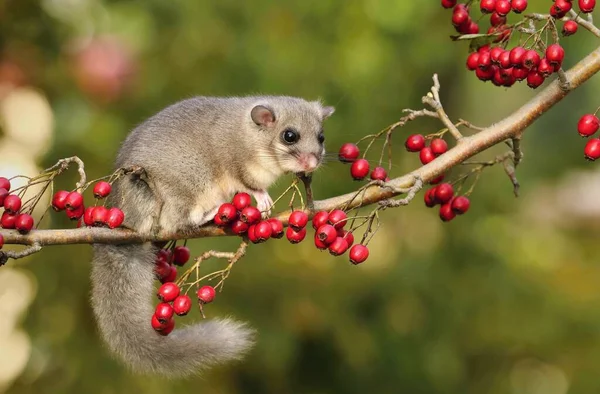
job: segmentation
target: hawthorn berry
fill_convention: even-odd
[[[34,223],[34,220],[32,216],[28,214],[20,214],[16,217],[15,224],[15,229],[19,231],[19,233],[24,234],[30,232],[33,227]]]
[[[597,138],[593,138],[588,141],[584,149],[584,154],[586,159],[590,161],[594,161],[599,158],[600,158],[600,139]]]
[[[121,209],[120,209],[116,207],[111,207],[108,211],[106,222],[109,228],[113,229],[121,226],[124,220],[125,216]]]
[[[435,156],[431,148],[432,147],[425,147],[420,151],[419,156],[420,160],[423,165],[427,164],[435,159]]]
[[[160,322],[156,315],[154,313],[151,319],[151,325],[154,330],[160,333],[165,329],[166,329],[169,324],[169,322],[163,322],[165,323]]]
[[[155,262],[154,270],[155,276],[156,274],[157,279],[164,283],[163,281],[164,279],[169,277],[171,273],[171,268],[172,266],[167,262],[165,260],[157,259]]]
[[[68,209],[65,211],[67,216],[70,220],[78,220],[83,216],[85,208],[82,204],[78,208],[74,209]]]
[[[177,274],[177,270],[175,266],[171,265],[169,265],[169,274],[166,276],[162,278],[160,278],[160,282],[164,284],[168,283],[172,283],[176,280]]]
[[[13,214],[17,213],[20,209],[22,205],[22,202],[20,197],[16,195],[9,195],[5,197],[4,202],[4,207],[6,211],[7,212]]]
[[[431,141],[430,146],[431,150],[434,155],[438,156],[448,151],[448,145],[446,141],[440,138],[435,138]]]
[[[511,65],[516,66],[521,66],[523,63],[523,58],[527,50],[520,46],[518,46],[511,49],[510,54],[510,61]]]
[[[284,229],[283,225],[281,221],[275,218],[271,218],[267,220],[271,226],[272,233],[270,237],[278,239],[283,237],[284,233]]]
[[[593,12],[594,9],[596,4],[596,0],[578,0],[578,4],[580,11],[584,13],[588,13]]]
[[[179,316],[184,316],[188,314],[191,309],[192,302],[190,297],[186,295],[179,295],[173,302],[173,309],[175,313]]]
[[[454,190],[451,184],[447,183],[443,183],[435,187],[435,201],[441,204],[444,204],[451,200],[454,194]]]
[[[349,247],[347,240],[343,238],[338,236],[329,246],[329,251],[331,255],[338,256],[344,254]]]
[[[254,235],[258,242],[264,242],[270,238],[272,233],[272,229],[271,224],[267,221],[261,221],[255,225],[254,234]]]
[[[54,194],[52,201],[52,208],[57,212],[64,210],[66,207],[66,199],[69,194],[69,192],[65,190],[60,190]]]
[[[490,23],[493,27],[497,27],[506,24],[507,18],[506,20],[506,16],[503,16],[499,14],[496,12],[495,12],[491,14],[490,19]]]
[[[523,54],[522,61],[522,66],[527,69],[530,70],[537,67],[539,64],[541,59],[539,54],[535,50],[531,49],[532,50],[528,50]]]
[[[405,144],[406,149],[410,152],[416,152],[422,149],[425,145],[425,138],[421,135],[416,135],[414,136],[409,136]],[[479,52],[471,52],[467,58],[466,66],[468,70],[473,71],[477,69],[479,64]],[[422,144],[417,145],[413,148],[408,146],[411,138],[411,137],[420,136],[422,139]]]
[[[292,227],[288,227],[286,231],[286,236],[289,242],[293,244],[296,244],[301,242],[305,239],[307,231],[305,227],[299,231],[295,231]]]
[[[172,258],[172,254],[170,250],[168,249],[160,249],[157,253],[157,259],[161,259],[168,263],[171,263]]]
[[[483,70],[487,70],[492,64],[491,53],[490,51],[484,51],[486,52],[482,52],[479,54],[478,63],[478,68]]]
[[[571,0],[555,0],[554,3],[553,7],[555,7],[557,15],[563,15],[563,16],[571,10],[572,6]]]
[[[0,188],[3,188],[7,190],[8,191],[10,191],[11,187],[11,183],[10,182],[7,178],[3,177],[0,177]]]
[[[510,59],[510,51],[506,50],[505,50],[499,55],[499,59],[500,67],[507,69],[511,67],[512,65]]]
[[[290,214],[288,221],[289,225],[289,226],[293,228],[295,231],[298,231],[307,226],[308,221],[308,216],[305,212],[301,211],[295,211]]]
[[[3,206],[4,202],[4,199],[9,195],[9,191],[8,190],[4,188],[0,188],[0,207]]]
[[[572,35],[576,33],[578,29],[578,24],[574,21],[573,20],[569,20],[564,23],[562,29],[562,35],[566,37]]]
[[[600,127],[600,120],[593,114],[586,114],[579,119],[577,127],[579,135],[583,137],[588,137],[596,133]]]
[[[261,218],[261,213],[258,209],[258,208],[252,206],[248,206],[241,211],[240,216],[240,221],[247,223],[249,225],[257,223]]]
[[[154,316],[156,316],[157,320],[162,323],[165,323],[173,318],[174,310],[174,309],[169,303],[165,302],[162,302],[156,305]]]
[[[361,180],[365,178],[369,173],[370,167],[369,162],[365,159],[358,159],[352,163],[351,170],[351,176],[356,180]]]
[[[251,242],[255,244],[259,243],[259,241],[255,234],[255,230],[256,226],[255,224],[251,225],[250,225],[248,229],[246,234],[248,238]]]
[[[451,203],[452,202],[447,202],[443,204],[442,204],[439,211],[439,216],[442,221],[446,222],[451,220],[455,218],[456,217],[456,213],[452,210]]]
[[[346,163],[354,162],[358,157],[360,153],[358,146],[352,143],[344,143],[341,147],[339,151],[338,156],[339,160]]]
[[[190,259],[190,251],[188,247],[184,246],[176,246],[173,251],[173,262],[175,265],[182,266]]]
[[[99,181],[101,182],[96,183],[93,189],[93,193],[96,198],[101,199],[107,197],[110,193],[112,189],[111,184],[105,181]]]
[[[315,234],[314,241],[314,243],[317,249],[322,250],[324,250],[328,249],[328,244],[327,244],[324,242]]]
[[[336,209],[329,213],[327,223],[333,226],[337,230],[343,228],[346,224],[347,220],[347,215],[344,211],[339,209]]]
[[[331,244],[336,238],[337,236],[337,232],[334,226],[333,226],[329,224],[326,224],[319,227],[315,234],[315,238],[327,245]]]
[[[4,212],[1,218],[0,219],[0,223],[3,229],[14,229],[17,216],[17,214],[12,214],[8,212]]]
[[[221,223],[223,223],[227,224],[232,222],[236,220],[237,218],[237,210],[235,206],[233,204],[229,203],[223,203],[219,208],[217,212],[216,216],[218,216]]]
[[[519,14],[526,10],[528,3],[527,5],[527,0],[512,0],[511,3],[512,11],[518,14]]]
[[[538,71],[542,76],[547,77],[548,77],[554,72],[554,68],[550,63],[547,58],[542,58],[538,66]]]
[[[452,18],[452,24],[456,27],[467,24],[470,19],[469,13],[466,7],[460,7],[461,4],[458,4],[458,5],[454,7]]]
[[[175,321],[176,320],[172,319],[168,321],[163,329],[156,331],[161,335],[166,336],[170,334],[173,330],[175,326]]]
[[[435,193],[436,187],[433,187],[425,192],[424,197],[424,201],[426,206],[430,208],[435,206],[437,203],[435,196]]]
[[[180,288],[174,283],[170,282],[162,285],[158,290],[157,295],[159,299],[163,302],[172,302],[178,297],[180,293]]]
[[[497,0],[495,6],[495,12],[502,16],[506,16],[511,10],[511,1],[509,0]]]
[[[438,184],[444,180],[445,176],[444,174],[443,174],[435,178],[428,183],[432,185]]]
[[[329,213],[326,211],[318,211],[314,216],[312,220],[312,225],[313,229],[317,230],[319,227],[327,223],[329,217]]]
[[[354,242],[354,237],[353,233],[343,229],[339,229],[337,232],[338,236],[343,238],[347,241],[348,247],[352,246]]]
[[[413,134],[408,137],[405,142],[405,148],[410,152],[417,152],[425,147],[425,139],[423,135],[419,134]],[[479,55],[475,52],[470,55],[476,55],[477,59]],[[476,63],[473,69],[477,68],[477,63]]]
[[[498,46],[494,47],[490,50],[490,59],[493,64],[495,64],[499,65],[500,63],[500,56],[504,51],[505,50],[501,47]]]
[[[478,79],[485,82],[492,79],[495,72],[496,66],[493,66],[485,70],[478,68],[476,69],[475,73]],[[426,150],[429,148],[424,148],[421,152],[421,153]]]
[[[484,13],[491,13],[495,11],[496,1],[497,0],[481,0],[480,7],[481,12]]]
[[[547,47],[546,52],[546,57],[551,65],[556,66],[560,66],[562,63],[564,59],[564,50],[560,45],[555,43]]]
[[[0,248],[1,250],[4,245],[4,236],[3,238],[2,234],[0,234]]]
[[[370,176],[372,180],[379,180],[383,181],[387,178],[387,174],[386,170],[383,167],[379,166],[373,169]]]
[[[214,299],[216,294],[215,290],[212,286],[204,285],[206,286],[202,286],[197,292],[197,295],[198,299],[201,303],[206,304],[211,303]]]
[[[67,196],[65,200],[65,207],[69,210],[75,210],[82,206],[83,206],[83,197],[80,193],[75,191],[76,192],[70,192]]]
[[[234,234],[239,235],[243,234],[244,233],[248,230],[249,226],[249,224],[240,220],[235,220],[231,225],[231,230]]]
[[[243,193],[239,193],[235,194],[232,200],[232,203],[238,211],[240,211],[247,207],[251,205],[251,197],[248,193],[242,192]]]
[[[452,210],[455,214],[459,215],[463,214],[467,212],[470,206],[470,201],[467,197],[463,196],[459,196],[455,198],[454,198],[451,203],[451,208]]]
[[[367,247],[366,246],[361,244],[358,244],[351,247],[350,250],[349,254],[350,262],[355,265],[359,264],[363,262],[367,259],[369,255],[369,251]]]
[[[537,70],[533,69],[528,73],[527,78],[527,84],[530,88],[534,89],[542,85],[545,79],[543,75],[538,72]]]

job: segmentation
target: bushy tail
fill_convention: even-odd
[[[241,323],[230,320],[215,320],[182,328],[177,328],[167,336],[161,336],[152,329],[150,322],[154,309],[151,301],[155,294],[153,269],[155,256],[151,246],[147,245],[95,245],[92,272],[92,304],[102,336],[112,351],[119,355],[122,360],[136,372],[149,373],[157,373],[172,376],[180,376],[195,373],[211,365],[241,358],[252,345],[253,331]]]

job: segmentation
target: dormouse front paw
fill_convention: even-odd
[[[257,208],[262,214],[263,218],[268,218],[271,214],[271,210],[273,207],[273,201],[268,192],[263,190],[264,191],[252,191],[251,193],[257,202]]]

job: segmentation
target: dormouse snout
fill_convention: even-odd
[[[319,166],[320,162],[319,158],[313,153],[300,153],[298,156],[298,161],[304,172],[313,172]]]

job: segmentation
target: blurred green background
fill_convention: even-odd
[[[449,223],[441,223],[435,210],[425,209],[420,196],[409,207],[385,211],[382,228],[370,244],[371,258],[359,267],[315,249],[309,242],[293,246],[283,239],[251,247],[207,312],[210,317],[233,315],[259,329],[258,344],[244,361],[215,369],[200,377],[180,381],[132,375],[110,356],[99,340],[88,299],[91,248],[87,245],[53,247],[0,269],[0,390],[9,393],[251,393],[441,393],[586,394],[600,391],[600,269],[598,254],[600,173],[597,164],[585,163],[576,127],[578,117],[597,108],[598,77],[562,101],[527,132],[523,144],[526,158],[518,171],[523,193],[517,200],[501,167],[486,170],[472,195],[471,212]],[[4,0],[0,2],[0,165],[5,174],[33,173],[61,158],[76,155],[83,159],[91,179],[109,173],[120,142],[132,127],[168,104],[195,95],[287,94],[322,100],[338,110],[326,124],[327,148],[334,153],[340,144],[381,129],[399,119],[403,108],[421,108],[420,97],[430,88],[432,73],[439,73],[447,113],[485,126],[501,119],[536,94],[522,83],[508,90],[479,82],[464,66],[468,44],[451,42],[450,11],[442,9],[437,1],[366,0],[348,1],[233,1]],[[319,200],[356,189],[344,165],[330,161],[315,175],[315,193]],[[410,133],[432,133],[441,126],[424,119],[396,132],[393,177],[419,166],[418,157],[402,150],[403,139]],[[561,42],[567,50],[565,66],[569,67],[598,45],[591,34],[583,30]],[[209,249],[233,250],[237,239],[199,239],[190,243],[194,255]],[[62,215],[52,214],[48,227],[73,227]],[[57,182],[57,188],[72,188],[76,178],[70,171]],[[551,0],[531,0],[531,11],[547,12]],[[280,181],[271,194],[283,190],[291,178]],[[179,324],[200,319],[196,310]],[[481,156],[487,159],[502,151],[501,146]],[[208,264],[214,270],[222,261]]]

